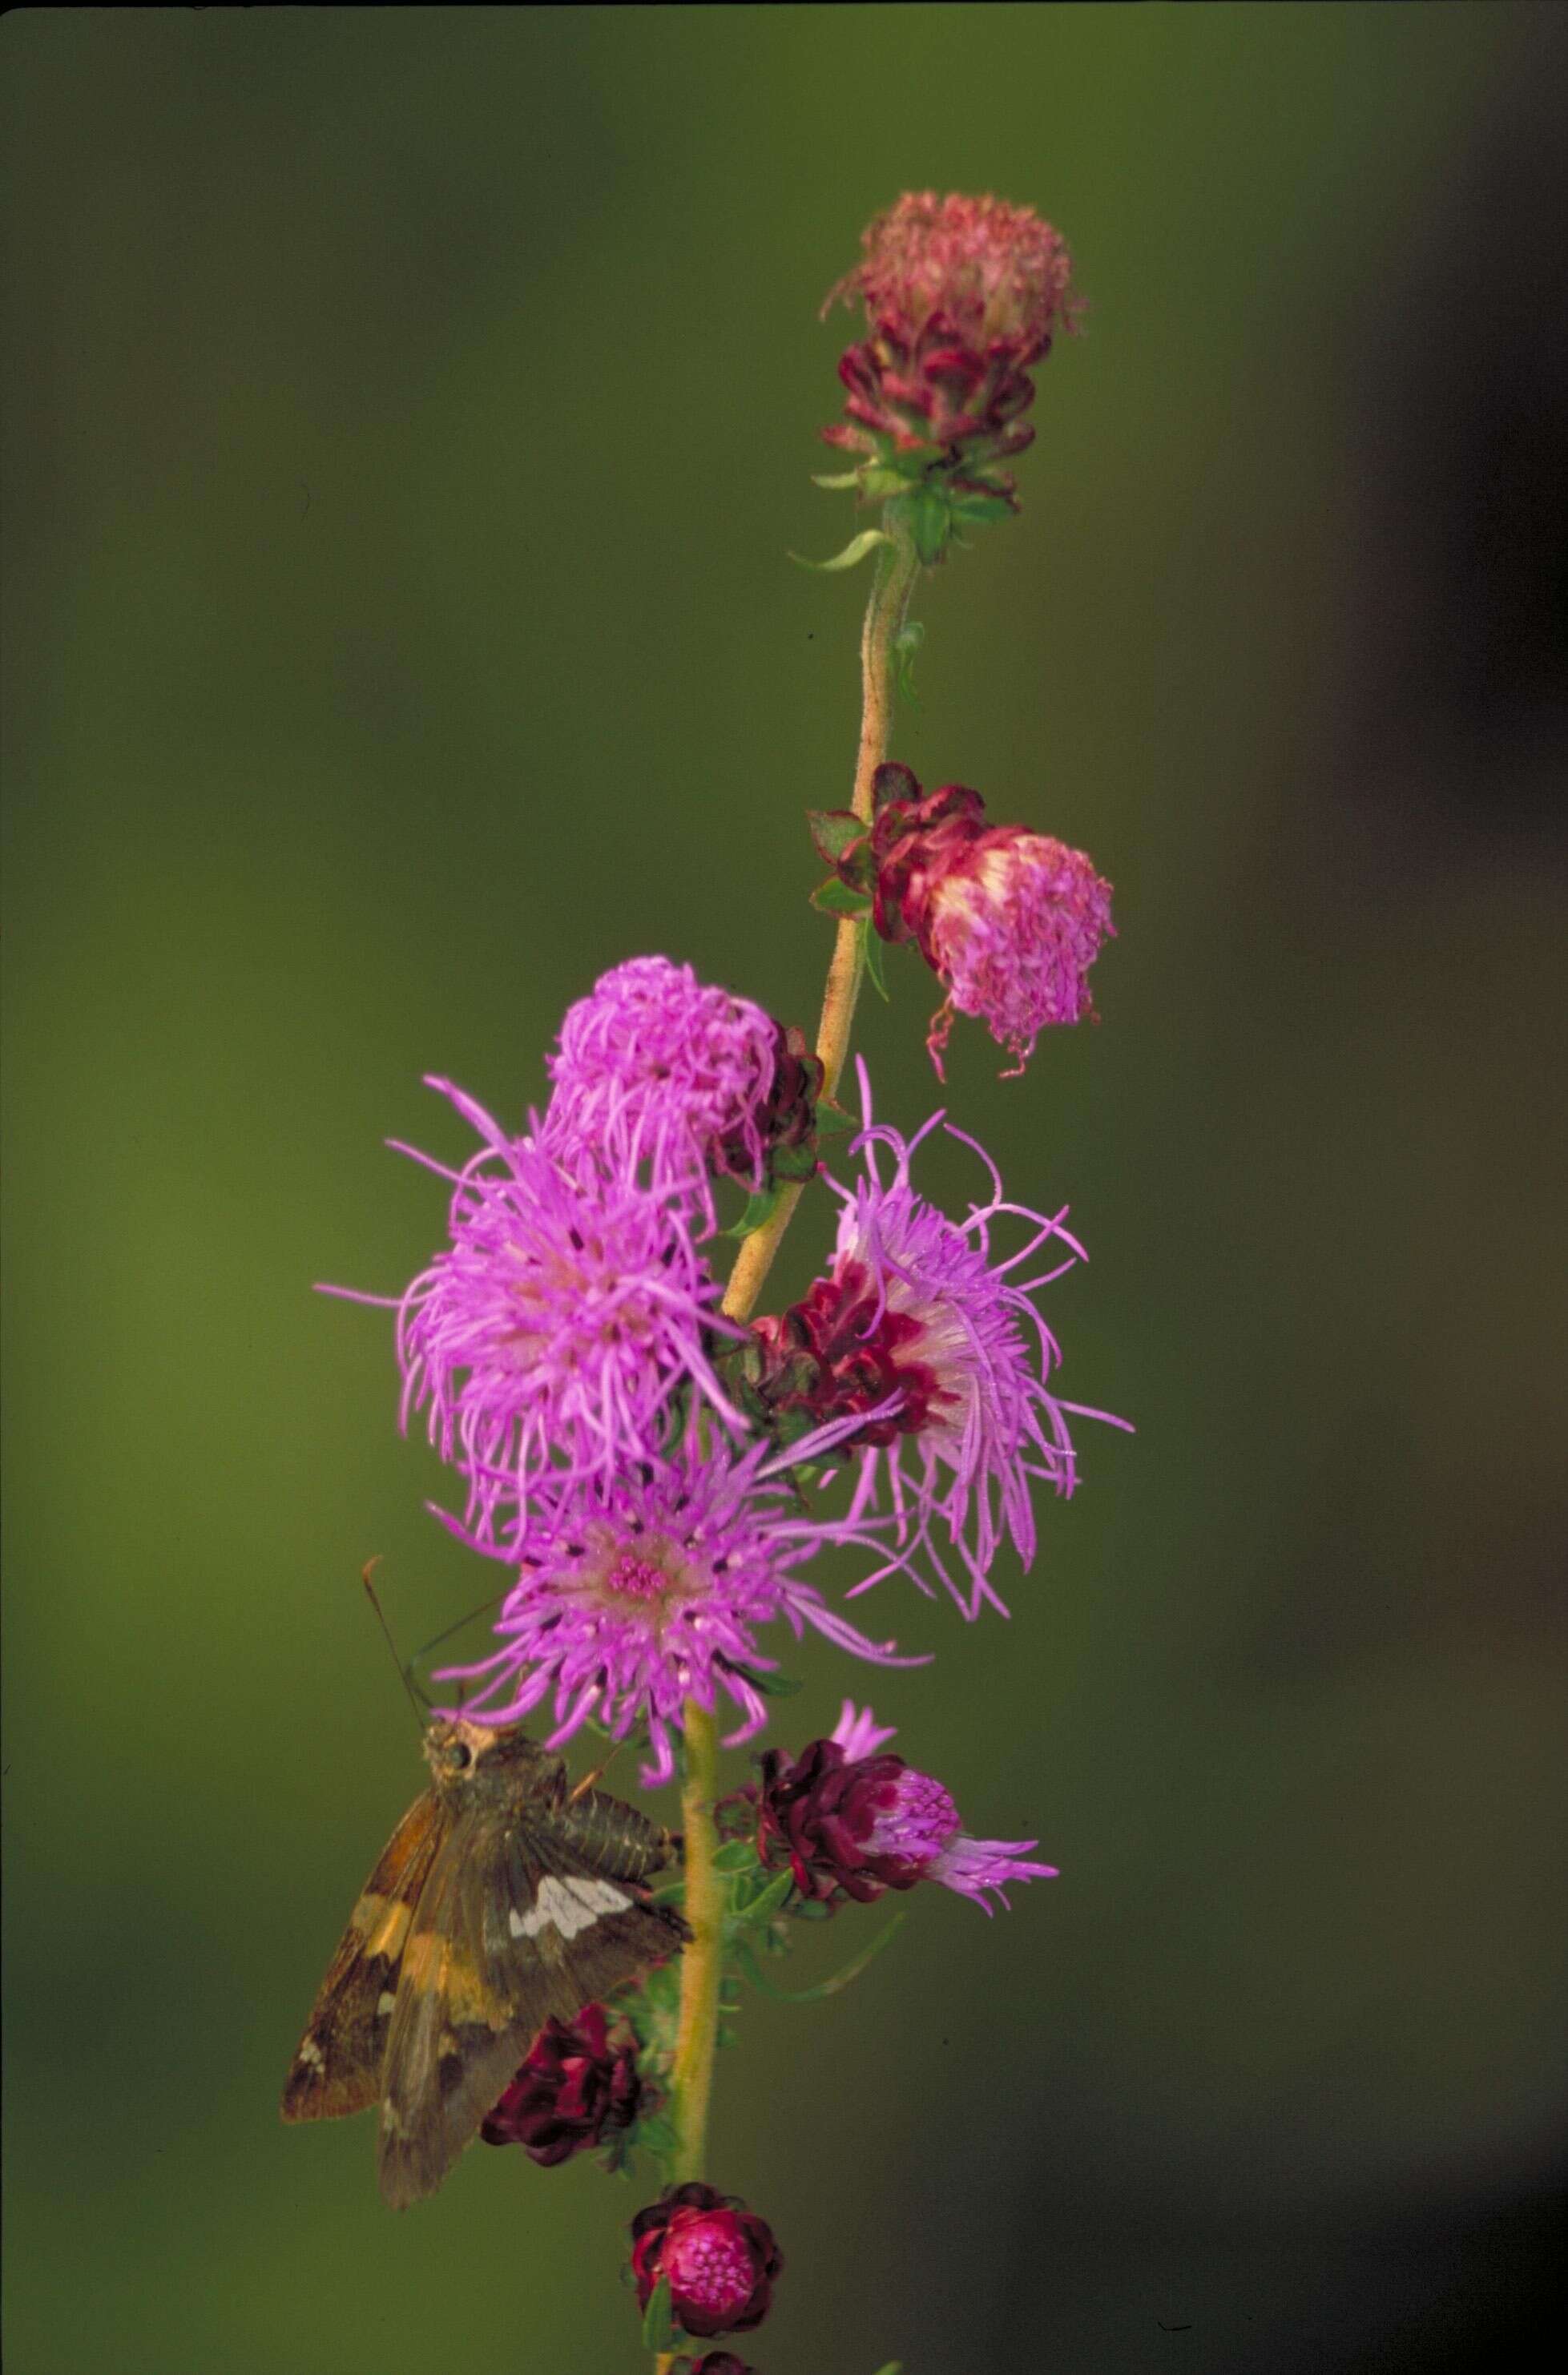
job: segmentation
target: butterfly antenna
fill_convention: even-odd
[[[499,1591],[469,1611],[466,1615],[444,1628],[422,1646],[415,1654],[412,1663],[419,1666],[432,1650],[461,1631],[477,1617],[496,1608],[504,1595]]]
[[[424,1731],[429,1716],[429,1704],[422,1705],[409,1669],[399,1659],[395,1641],[371,1579],[372,1570],[380,1562],[378,1555],[368,1561],[361,1571],[361,1580],[407,1695],[420,1731]]]

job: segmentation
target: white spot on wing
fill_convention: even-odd
[[[387,2017],[395,2008],[395,1995],[392,1991],[383,1991],[378,1999],[376,2009],[376,2017]]]
[[[536,1937],[546,1927],[553,1929],[569,1941],[603,1915],[628,1908],[632,1900],[626,1893],[608,1883],[593,1877],[548,1875],[541,1882],[535,1904],[524,1914],[514,1908],[509,1909],[509,1927],[514,1936]]]

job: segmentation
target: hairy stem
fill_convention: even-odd
[[[871,822],[875,773],[888,757],[893,714],[897,638],[904,624],[919,563],[911,536],[890,502],[886,514],[892,545],[879,549],[875,580],[864,620],[861,645],[863,700],[861,728],[851,808],[865,823]],[[848,918],[840,920],[826,983],[816,1051],[824,1067],[823,1094],[835,1096],[847,1056],[865,960],[862,925]],[[786,1184],[768,1222],[743,1240],[722,1306],[730,1318],[747,1319],[754,1309],[779,1246],[794,1214],[805,1182]]]
[[[682,1985],[671,2082],[676,2145],[670,2174],[679,2183],[702,2175],[723,1962],[723,1890],[713,1860],[719,1841],[713,1814],[717,1777],[717,1733],[714,1715],[690,1700],[684,1710],[685,1774],[682,1797],[686,1919],[692,1934],[681,1956]]]

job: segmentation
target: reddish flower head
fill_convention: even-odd
[[[868,835],[843,849],[836,862],[843,878],[869,892],[876,931],[890,942],[913,939],[949,992],[935,1019],[927,1041],[938,1075],[955,1010],[983,1020],[1021,1070],[1042,1029],[1093,1017],[1087,975],[1107,937],[1115,936],[1110,910],[1112,889],[1083,853],[1018,825],[989,826],[981,795],[968,786],[949,784],[925,795],[909,768],[890,762],[877,773],[877,815]]]
[[[1020,1859],[1034,1841],[980,1841],[964,1835],[952,1796],[939,1780],[909,1768],[902,1757],[880,1751],[892,1731],[876,1727],[868,1708],[859,1715],[847,1700],[833,1736],[810,1743],[796,1760],[771,1751],[763,1758],[758,1824],[758,1852],[764,1864],[789,1868],[799,1894],[821,1902],[872,1901],[889,1888],[906,1890],[929,1878],[968,1896],[988,1913],[987,1890],[1007,1905],[1002,1884],[1055,1875],[1055,1868]]]
[[[604,2006],[596,2003],[587,2006],[570,2026],[549,2017],[506,2091],[481,2127],[482,2139],[492,2145],[519,2144],[540,2167],[553,2167],[633,2124],[642,2097],[633,2039],[610,2043]]]
[[[840,362],[851,422],[823,431],[829,443],[876,452],[880,438],[897,452],[959,446],[994,457],[1022,451],[1034,432],[1021,419],[1035,393],[1025,367],[1048,353],[1055,329],[1076,327],[1069,253],[1060,234],[1032,211],[994,198],[907,193],[863,233],[864,258],[830,293],[823,313],[836,301],[865,300],[868,336],[846,350]]]
[[[766,2317],[783,2259],[766,2221],[702,2182],[691,2181],[666,2191],[659,2202],[641,2211],[631,2223],[631,2263],[641,2308],[645,2308],[661,2277],[669,2281],[672,2318],[688,2334],[702,2337],[754,2328]]]

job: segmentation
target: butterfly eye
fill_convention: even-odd
[[[455,1743],[451,1751],[451,1760],[454,1769],[461,1771],[467,1768],[473,1762],[472,1752],[466,1743]]]

